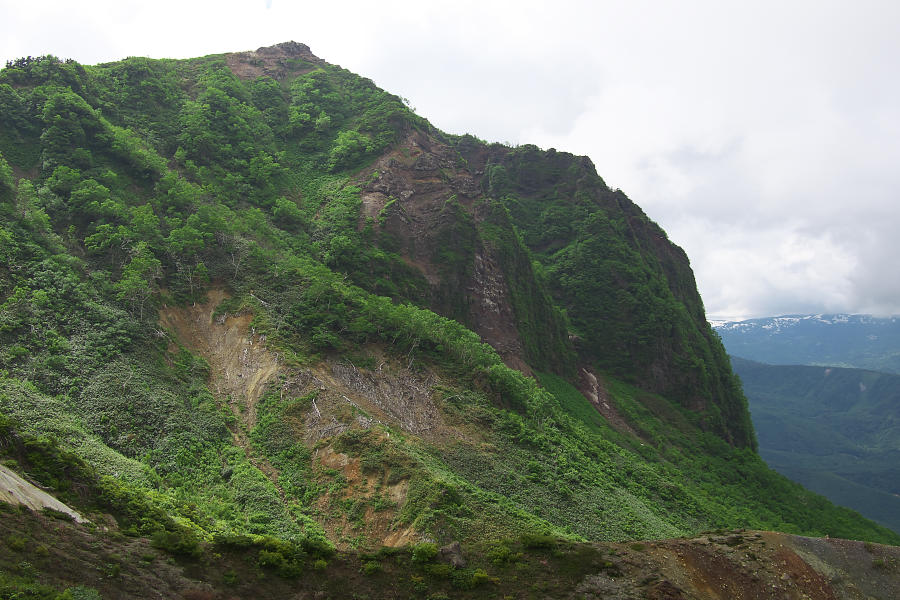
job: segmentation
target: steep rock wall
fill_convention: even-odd
[[[579,353],[597,367],[671,399],[701,416],[703,426],[739,446],[756,447],[745,399],[718,338],[709,327],[687,255],[621,191],[608,189],[588,158],[529,146],[512,149],[495,145],[485,165],[484,184],[487,196],[502,200],[524,242],[548,273],[548,284],[554,299],[566,312],[577,335]],[[460,153],[480,156],[469,139],[460,141]]]

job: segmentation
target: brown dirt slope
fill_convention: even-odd
[[[250,326],[252,315],[246,314],[237,316],[223,315],[214,321],[213,316],[215,309],[229,295],[222,289],[211,289],[206,302],[183,307],[164,306],[159,310],[160,323],[174,332],[176,338],[181,345],[199,354],[208,362],[211,372],[211,390],[219,399],[225,399],[239,417],[252,429],[256,421],[256,405],[267,384],[280,369],[277,357],[266,349],[264,336],[258,336]]]
[[[266,338],[253,331],[251,314],[214,316],[217,306],[229,296],[223,289],[212,288],[206,301],[188,306],[163,306],[159,312],[160,324],[171,332],[174,342],[169,351],[176,351],[179,345],[204,358],[210,366],[209,388],[220,403],[229,407],[239,423],[231,428],[234,443],[244,450],[249,460],[278,487],[279,473],[251,443],[248,436],[256,424],[259,399],[270,388],[289,398],[312,397],[307,410],[296,418],[296,438],[313,451],[312,468],[325,492],[315,504],[319,510],[317,519],[339,549],[362,543],[366,546],[395,546],[417,540],[416,531],[395,521],[405,502],[409,482],[390,473],[362,473],[359,461],[331,448],[337,436],[351,430],[373,430],[377,436],[388,436],[380,426],[388,425],[433,443],[476,442],[477,434],[446,423],[433,389],[441,382],[428,370],[414,370],[382,354],[377,348],[369,348],[378,366],[372,369],[360,368],[345,360],[330,359],[307,367],[288,367],[279,361],[278,354],[267,347]],[[362,519],[352,523],[345,511],[335,509],[344,502],[358,500],[368,505]],[[336,488],[332,483],[335,478],[343,483]]]

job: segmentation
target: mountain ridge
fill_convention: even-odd
[[[900,372],[900,317],[880,317],[862,314],[823,314],[813,315],[788,315],[739,321],[718,322],[713,325],[730,354],[768,364],[812,364],[824,366],[849,367],[896,373]]]

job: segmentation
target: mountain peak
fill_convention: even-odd
[[[312,53],[308,45],[294,41],[288,41],[269,46],[261,47],[254,51],[246,51],[226,54],[226,60],[229,67],[234,74],[243,79],[255,79],[259,77],[268,76],[276,80],[284,80],[290,73],[297,74],[310,69],[304,67],[310,64],[321,65],[326,63]]]

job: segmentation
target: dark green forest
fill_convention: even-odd
[[[897,442],[900,431],[900,376],[872,371],[832,367],[768,365],[733,357],[734,369],[741,378],[750,403],[754,422],[759,438],[761,456],[776,470],[843,505],[852,507],[896,531],[900,529],[900,499],[897,495],[900,491],[900,454]]]

